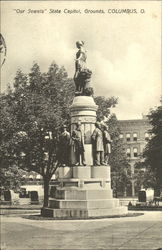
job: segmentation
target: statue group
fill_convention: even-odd
[[[99,123],[101,122],[96,122],[95,125],[95,130],[93,131],[92,138],[93,155],[94,165],[100,166],[98,165],[108,165],[109,156],[111,152],[111,143],[112,141],[110,135],[108,131],[108,125],[104,124]]]
[[[75,160],[75,166],[86,166],[86,164],[84,152],[85,152],[84,145],[84,137],[83,133],[81,129],[81,122],[77,122],[79,123],[76,123],[76,127],[72,132],[70,136],[70,134],[67,130],[67,126],[63,126],[63,131],[60,136],[59,145],[59,150],[61,154],[60,161],[60,162],[62,166],[66,166],[73,165],[71,159],[71,157],[72,153]],[[111,151],[111,143],[112,141],[110,135],[108,131],[108,126],[99,122],[95,122],[95,128],[92,134],[91,138],[92,144],[93,160],[93,164],[96,166],[104,165],[108,165],[109,158]]]
[[[59,143],[59,160],[62,166],[67,166],[74,165],[79,166],[81,165],[86,166],[85,155],[84,138],[86,137],[83,133],[81,127],[81,123],[80,121],[75,124],[75,128],[70,134],[67,130],[67,126],[63,126],[63,130],[60,136]],[[89,144],[92,146],[93,164],[97,166],[104,165],[108,165],[109,157],[111,150],[111,140],[107,124],[108,118],[104,117],[103,121],[95,123],[95,128],[93,132],[90,136],[90,140]],[[85,96],[89,96],[93,94],[93,90],[90,86],[91,74],[93,73],[87,68],[86,63],[87,55],[85,50],[83,41],[77,41],[76,44],[78,50],[76,54],[74,79],[75,85],[75,95],[78,96],[78,95]]]

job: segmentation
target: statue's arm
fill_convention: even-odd
[[[72,140],[75,140],[76,139],[76,135],[75,131],[72,131],[72,137],[71,135]]]
[[[79,54],[79,55],[80,56],[76,57],[76,61],[79,61],[81,59],[82,55],[82,50],[80,48],[79,51],[78,50]]]
[[[75,130],[72,132],[72,140],[77,141],[81,140],[78,138],[76,133]]]

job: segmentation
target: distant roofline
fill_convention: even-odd
[[[136,121],[148,121],[149,120],[147,115],[142,113],[142,114],[141,118],[127,119],[120,119],[117,121],[124,121],[122,122],[127,121],[128,122],[129,120],[129,122],[133,121],[131,122]]]
[[[128,122],[130,123],[133,122],[131,123],[136,122],[148,122],[149,124],[149,119],[147,118],[143,118],[141,119],[136,119],[122,120],[118,120],[119,123],[123,123]]]
[[[126,119],[119,120],[117,121],[127,122],[125,121],[129,122],[133,121],[131,122],[136,121],[148,121],[148,118],[142,118],[140,119]]]

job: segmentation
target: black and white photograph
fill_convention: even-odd
[[[5,250],[122,250],[162,250],[162,85],[162,2],[158,0],[71,0],[44,0],[30,1],[1,0],[0,61],[1,78],[0,87],[0,237],[0,249]]]

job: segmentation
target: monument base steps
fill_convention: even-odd
[[[84,200],[101,199],[111,199],[112,197],[112,190],[103,190],[105,189],[97,190],[65,190],[58,189],[55,193],[55,197],[53,198],[57,199],[74,200]]]
[[[51,186],[49,205],[47,208],[42,208],[41,212],[42,216],[65,219],[83,219],[93,217],[104,217],[109,216],[122,215],[127,213],[127,207],[121,207],[119,203],[119,199],[113,198],[111,186],[110,170],[110,166],[80,166],[71,168],[66,167],[59,170],[59,177],[57,181],[59,183],[55,186]]]
[[[42,216],[47,217],[59,218],[64,219],[84,219],[88,218],[105,217],[114,216],[118,216],[122,215],[127,214],[127,207],[115,207],[113,208],[108,208],[86,209],[58,209],[46,208],[42,208],[41,212]]]
[[[119,200],[117,199],[104,199],[102,200],[99,199],[95,200],[61,200],[50,200],[49,205],[50,208],[60,208],[64,209],[68,208],[71,209],[76,208],[81,209],[102,208],[113,208],[119,206]]]

